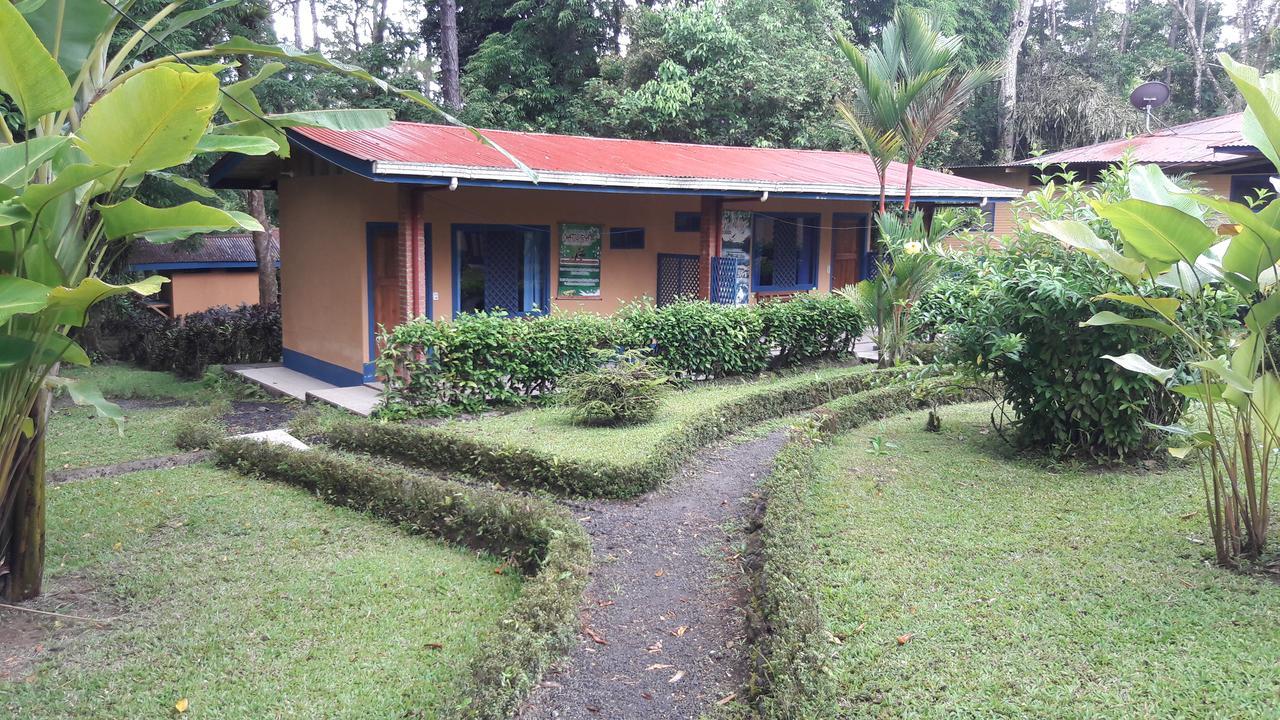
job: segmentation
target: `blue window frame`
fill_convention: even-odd
[[[675,212],[674,227],[675,232],[701,232],[701,212]]]
[[[643,227],[614,227],[609,229],[610,248],[616,250],[636,250],[644,248],[645,231]]]
[[[481,224],[454,224],[452,229],[453,316],[470,311],[502,309],[512,316],[549,313],[550,308],[550,230],[549,226]]]
[[[817,285],[817,250],[819,242],[819,214],[787,214],[755,213],[752,237],[752,291],[773,292],[795,292],[813,290]]]

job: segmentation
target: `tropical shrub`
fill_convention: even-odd
[[[99,342],[99,352],[106,357],[129,362],[150,370],[170,371],[187,378],[201,378],[210,365],[280,361],[282,350],[281,318],[279,305],[243,305],[237,308],[223,306],[187,315],[177,319],[165,317],[145,307],[142,303],[131,300],[120,304],[123,309],[101,321],[98,328],[105,341]]]
[[[1132,198],[1094,203],[1094,210],[1120,242],[1116,244],[1088,224],[1073,220],[1037,222],[1034,227],[1093,259],[1128,290],[1109,297],[1127,312],[1100,311],[1084,322],[1092,328],[1135,327],[1164,336],[1164,344],[1177,339],[1191,348],[1188,372],[1167,363],[1150,346],[1131,346],[1104,358],[1150,385],[1194,401],[1203,413],[1194,425],[1165,425],[1176,445],[1169,450],[1177,457],[1196,457],[1202,469],[1206,511],[1219,565],[1233,567],[1260,558],[1267,544],[1270,521],[1270,480],[1280,459],[1280,378],[1274,370],[1274,358],[1265,359],[1271,330],[1280,315],[1280,293],[1276,292],[1277,262],[1280,257],[1280,201],[1273,200],[1258,208],[1208,195],[1182,192],[1154,165],[1131,170]],[[1219,59],[1246,102],[1245,139],[1280,168],[1280,73],[1261,77],[1256,69],[1237,63],[1224,53]],[[1231,344],[1222,343],[1223,332],[1185,318],[1182,309],[1215,294],[1225,285],[1244,298],[1247,312],[1229,317],[1225,330]],[[1221,240],[1217,232],[1217,216],[1224,216],[1237,226],[1235,234]]]
[[[1103,226],[1093,209],[1094,203],[1117,202],[1143,191],[1143,174],[1131,184],[1123,169],[1106,172],[1097,186],[1088,189],[1073,181],[1062,185],[1052,180],[1019,204],[1020,224],[1008,248],[984,252],[971,259],[952,258],[948,266],[955,282],[968,291],[952,293],[938,317],[945,317],[943,344],[946,359],[1001,381],[1003,402],[998,423],[1016,445],[1045,450],[1056,456],[1074,455],[1099,460],[1151,455],[1164,439],[1153,427],[1174,422],[1184,411],[1186,399],[1125,371],[1104,358],[1138,348],[1159,362],[1179,367],[1191,357],[1190,344],[1147,327],[1121,324],[1087,327],[1081,326],[1097,314],[1121,311],[1127,289],[1094,258],[1066,250],[1034,229],[1043,222],[1070,222],[1088,228]],[[1180,310],[1186,319],[1214,332],[1235,309],[1230,295],[1214,296]]]
[[[679,378],[702,379],[758,373],[770,366],[770,348],[763,343],[764,323],[761,314],[753,307],[720,305],[700,300],[687,300],[661,307],[646,303],[635,303],[620,311],[621,346],[630,347],[652,347],[655,360],[669,373]]]
[[[864,316],[854,307],[838,295],[808,293],[783,301],[765,301],[756,306],[756,312],[761,316],[763,335],[762,341],[772,352],[771,367],[781,368],[843,355],[851,352],[855,343],[865,329]]]
[[[563,401],[570,409],[574,421],[579,424],[605,426],[635,424],[646,422],[654,418],[667,385],[667,379],[652,360],[638,351],[633,350],[616,357],[595,370],[571,376],[565,386]]]
[[[614,321],[588,313],[512,318],[500,311],[462,314],[452,321],[423,319],[401,324],[381,337],[384,348],[377,361],[377,371],[386,381],[380,416],[389,418],[441,415],[461,411],[479,412],[492,403],[514,404],[551,396],[564,378],[596,367],[596,350],[613,347]]]

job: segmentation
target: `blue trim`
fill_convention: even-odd
[[[257,269],[257,261],[192,262],[164,262],[131,264],[127,266],[129,270],[134,271],[192,270],[217,269]]]
[[[820,239],[821,213],[809,213],[755,212],[752,217],[753,231],[751,257],[751,292],[777,293],[782,292],[806,292],[817,288],[817,258]],[[801,219],[812,222],[813,226],[805,225],[803,234],[798,237],[800,244],[797,257],[797,281],[801,280],[806,272],[810,283],[799,282],[791,286],[761,285],[759,281],[760,263],[759,250],[761,246],[754,236],[755,220],[760,217],[769,217],[791,222]]]
[[[540,232],[543,236],[543,261],[541,270],[544,290],[537,314],[549,314],[551,306],[550,271],[551,259],[551,227],[546,225],[463,223],[454,223],[450,227],[452,305],[450,316],[455,318],[459,315],[460,299],[460,275],[461,269],[458,242],[458,232],[498,230],[521,232]],[[520,315],[536,313],[516,313]]]
[[[282,353],[282,363],[284,367],[304,374],[339,387],[349,387],[361,385],[367,381],[362,372],[349,369],[305,354],[285,347]]]

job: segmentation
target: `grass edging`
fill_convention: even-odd
[[[816,479],[815,450],[822,439],[886,417],[922,407],[972,401],[988,397],[983,388],[958,388],[956,377],[934,377],[912,385],[900,384],[874,388],[835,400],[813,411],[808,421],[797,428],[775,459],[774,469],[763,483],[765,502],[760,532],[758,557],[753,572],[753,662],[748,690],[760,718],[784,720],[833,717],[838,706],[828,664],[832,642],[820,610],[813,555],[815,522],[804,501]]]
[[[817,407],[841,397],[891,383],[911,369],[865,370],[850,369],[849,374],[782,387],[768,388],[726,402],[705,416],[683,424],[660,441],[656,452],[640,463],[621,464],[602,459],[593,463],[563,458],[534,449],[513,444],[480,440],[455,430],[352,419],[342,420],[331,426],[324,437],[335,447],[377,455],[420,467],[459,471],[497,479],[514,485],[547,489],[557,493],[586,497],[626,498],[652,490],[676,472],[680,465],[702,448],[726,436],[760,422]]]
[[[463,706],[458,708],[457,717],[490,720],[510,717],[550,662],[565,652],[575,636],[578,611],[591,560],[590,541],[584,529],[565,510],[545,501],[358,461],[321,449],[302,451],[249,440],[226,440],[213,450],[219,464],[245,473],[302,487],[329,503],[360,510],[422,533],[512,558],[526,576],[519,597],[505,615],[484,653],[472,662]]]

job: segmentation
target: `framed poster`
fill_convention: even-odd
[[[560,231],[557,298],[599,298],[601,294],[600,264],[602,240],[602,226],[589,224],[561,223]]]
[[[746,305],[750,300],[752,236],[754,215],[751,211],[733,210],[723,211],[721,227],[721,252],[723,257],[733,258],[737,264],[734,297],[736,305]]]

